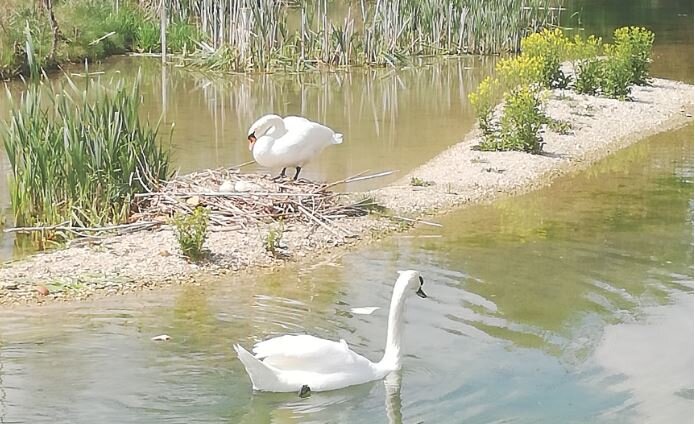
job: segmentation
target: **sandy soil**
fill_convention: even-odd
[[[671,81],[655,79],[650,87],[635,87],[632,94],[633,100],[625,102],[576,94],[569,91],[554,90],[549,100],[546,112],[553,118],[569,122],[572,127],[569,134],[561,135],[548,130],[544,134],[544,155],[534,155],[518,152],[482,152],[474,149],[479,141],[475,132],[402,178],[396,184],[366,193],[397,215],[414,218],[441,213],[466,204],[490,201],[500,196],[520,194],[549,184],[556,176],[584,167],[651,134],[683,126],[692,121],[693,86]],[[193,264],[180,255],[172,231],[168,228],[111,238],[93,243],[35,255],[19,261],[4,264],[0,271],[0,303],[5,305],[81,299],[194,281],[204,276],[283,265],[285,261],[313,261],[322,253],[358,245],[406,228],[402,221],[372,215],[366,217],[346,218],[336,223],[339,228],[337,234],[321,227],[299,224],[285,227],[280,252],[274,255],[264,250],[263,239],[272,226],[261,226],[241,231],[211,232],[206,243],[211,258],[205,263]],[[410,184],[412,176],[433,184],[425,187],[415,187]]]

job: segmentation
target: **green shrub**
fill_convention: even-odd
[[[520,86],[506,93],[504,109],[500,122],[500,143],[495,150],[517,150],[532,153],[541,153],[543,145],[540,130],[547,119],[543,111],[543,103],[540,91],[529,86]]]
[[[614,34],[615,54],[627,61],[631,73],[630,82],[634,84],[642,85],[646,84],[648,76],[648,67],[651,60],[651,51],[654,40],[654,33],[645,28],[637,27],[623,27],[615,30]]]
[[[585,39],[578,35],[568,44],[567,53],[567,57],[571,62],[574,73],[574,87],[575,91],[581,94],[588,94],[593,95],[597,94],[601,86],[601,62],[598,57],[602,44],[602,40],[592,35]]]
[[[531,58],[535,58],[540,61],[541,73],[539,82],[544,86],[550,88],[566,88],[569,82],[569,78],[564,74],[560,68],[561,62],[565,57],[569,42],[561,30],[556,28],[555,30],[544,29],[540,32],[531,34],[521,40],[521,46],[522,55]]]
[[[172,219],[175,234],[181,250],[182,254],[192,260],[196,261],[204,258],[205,254],[203,250],[203,246],[207,236],[207,231],[209,220],[209,215],[206,208],[200,206],[195,208],[191,214],[176,213]]]
[[[498,80],[488,76],[479,84],[475,91],[469,94],[468,97],[476,116],[479,127],[485,136],[492,134],[494,132],[493,117],[494,108],[499,98],[499,82]]]
[[[599,91],[602,85],[602,61],[597,58],[583,60],[582,63],[577,65],[577,73],[575,77],[574,87],[576,92],[582,94],[596,95]]]
[[[631,67],[631,59],[621,47],[616,45],[606,45],[604,50],[606,54],[606,58],[600,61],[600,72],[601,70],[600,85],[601,93],[606,96],[621,99],[625,99],[630,94],[633,77],[633,73]]]

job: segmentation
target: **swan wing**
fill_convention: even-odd
[[[285,123],[285,127],[287,131],[291,131],[299,129],[305,125],[313,122],[306,118],[299,116],[288,116],[282,119]]]
[[[306,335],[284,335],[257,344],[253,350],[257,358],[262,360],[265,364],[282,370],[307,371],[320,373],[333,372],[343,367],[352,365],[358,362],[366,361],[366,359],[351,351],[344,339],[337,342]]]
[[[290,129],[282,136],[276,139],[272,148],[273,154],[291,160],[296,165],[303,165],[319,153],[326,147],[334,143],[335,133],[329,128],[319,124],[308,121],[302,124],[294,126]]]

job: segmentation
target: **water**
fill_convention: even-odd
[[[423,228],[339,258],[330,258],[309,268],[292,267],[254,278],[240,274],[197,287],[167,290],[142,296],[1,312],[0,317],[0,422],[201,422],[263,423],[310,422],[608,422],[690,422],[693,410],[692,388],[693,192],[693,126],[657,136],[623,151],[583,173],[560,180],[547,190],[470,208],[442,218],[443,230]],[[230,346],[236,341],[250,348],[253,342],[278,334],[304,332],[332,339],[344,338],[356,351],[378,360],[384,345],[387,306],[397,269],[422,269],[429,299],[410,298],[407,315],[404,368],[399,382],[378,382],[301,399],[293,394],[253,394],[247,377]],[[352,315],[350,307],[381,306],[373,315]],[[172,341],[157,343],[149,339],[159,334],[170,334]]]
[[[254,278],[241,273],[194,287],[163,289],[141,296],[0,312],[0,422],[111,423],[196,423],[387,422],[391,423],[588,422],[692,422],[693,412],[693,126],[649,138],[577,175],[570,176],[537,193],[470,208],[442,218],[443,230],[423,228],[346,255],[328,259],[308,268],[290,267]],[[327,122],[346,133],[346,143],[328,152],[305,172],[308,177],[332,181],[369,168],[410,170],[457,141],[473,126],[465,95],[491,69],[491,63],[468,58],[430,65],[424,72],[376,70],[344,74],[296,76],[239,76],[219,80],[170,69],[162,86],[162,74],[155,61],[114,60],[103,70],[131,77],[143,66],[145,113],[156,119],[165,108],[164,126],[176,121],[173,143],[176,162],[182,171],[241,163],[249,159],[244,135],[249,123],[262,112],[298,113]],[[407,314],[404,370],[393,379],[300,399],[292,394],[255,394],[231,346],[236,341],[249,348],[253,342],[284,333],[306,332],[331,339],[344,338],[355,350],[376,361],[383,351],[387,306],[397,268],[421,268],[430,299],[410,298]],[[692,82],[692,2],[643,2],[628,10],[617,2],[585,2],[582,25],[590,32],[609,34],[616,25],[646,23],[657,32],[654,74]],[[353,315],[348,310],[358,306],[381,306],[373,315]],[[150,337],[169,333],[171,342],[156,343]],[[4,257],[11,255],[13,240],[4,238]],[[0,185],[0,206],[7,208],[6,189]]]

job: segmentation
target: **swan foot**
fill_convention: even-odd
[[[301,171],[301,167],[296,167],[296,172],[293,179],[295,181],[297,181],[299,175]]]
[[[309,386],[307,385],[303,385],[300,389],[298,395],[301,398],[306,398],[310,396],[311,394],[311,390]]]
[[[280,174],[272,179],[272,181],[277,181],[286,178],[286,173],[285,175],[286,169],[287,168],[283,168]]]

